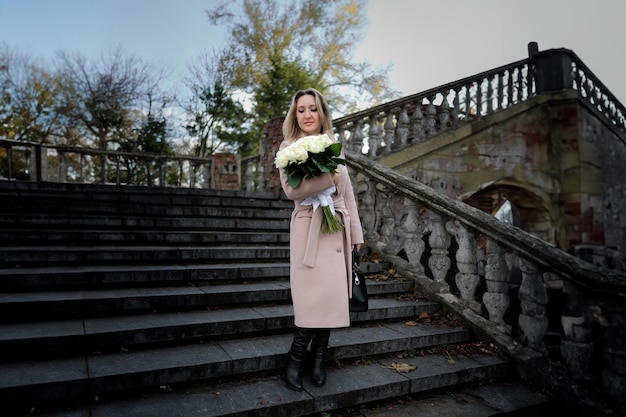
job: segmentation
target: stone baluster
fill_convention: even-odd
[[[504,316],[510,306],[509,285],[508,281],[509,271],[505,258],[503,248],[495,241],[487,238],[486,254],[485,277],[487,286],[486,291],[483,295],[483,303],[488,312],[490,321],[497,325],[500,330],[507,334],[511,334],[511,326],[504,322]]]
[[[510,70],[507,70],[508,77],[507,86],[507,107],[509,107],[513,105],[514,99],[513,94],[514,96],[513,73],[514,70],[508,69]]]
[[[351,132],[347,141],[346,140],[345,128],[340,128],[338,136],[340,141],[346,148],[348,150],[355,153],[360,154],[362,153],[363,145],[363,135],[361,131],[359,138],[356,132]]]
[[[85,170],[89,169],[88,165],[86,162],[85,154],[81,153],[80,156],[79,180],[82,184],[82,182],[86,182]],[[88,177],[91,177],[90,173],[89,175],[88,173]],[[93,164],[89,164],[90,167]]]
[[[518,102],[521,102],[524,98],[524,92],[526,89],[525,83],[524,76],[521,69],[518,71],[517,88],[517,98]],[[526,66],[525,66],[527,73],[531,71],[531,69]]]
[[[433,102],[435,98],[433,95],[429,99],[429,103],[426,110],[426,123],[425,132],[427,136],[433,136],[437,134],[437,126],[436,128],[437,120],[437,110]]]
[[[346,142],[345,131],[346,133],[345,125],[343,125],[339,127],[336,127],[336,138],[347,150],[349,145],[351,150],[354,145],[353,143],[347,144]]]
[[[450,112],[450,125],[453,129],[459,127],[459,115],[460,99],[459,97],[461,89],[462,88],[458,87],[453,90],[454,92],[454,96],[452,108]]]
[[[493,103],[494,102],[493,89],[494,76],[492,75],[486,79],[487,83],[487,114],[491,114],[494,110]]]
[[[393,193],[388,190],[384,192],[385,198],[385,204],[382,210],[381,242],[379,242],[379,247],[383,252],[394,255],[397,253],[396,224],[395,213],[393,207]]]
[[[564,333],[564,337],[561,343],[560,349],[572,377],[577,380],[585,379],[588,375],[590,362],[593,354],[594,348],[592,341],[592,316],[589,303],[584,293],[567,280],[563,280],[563,291],[566,296],[565,306],[562,313],[561,322]]]
[[[471,89],[471,85],[466,85],[465,88],[465,122],[469,122],[469,121],[473,120],[472,111],[472,104]]]
[[[145,164],[146,170],[146,177],[147,185],[150,187],[154,185],[153,182],[152,162],[152,160],[148,159],[147,159]]]
[[[484,81],[485,80],[480,80],[476,82],[476,96],[475,100],[476,106],[476,117],[478,117],[482,116],[483,96],[482,85]]]
[[[605,391],[612,402],[615,409],[623,411],[626,410],[626,306],[622,303],[616,303],[613,305],[608,305],[608,315],[610,319],[609,326],[603,338],[604,367],[602,378]]]
[[[196,186],[196,175],[198,167],[199,166],[195,163],[191,163],[190,161],[190,171],[189,175],[190,181],[190,188],[195,188]]]
[[[429,229],[430,233],[428,241],[431,250],[431,254],[428,260],[428,264],[435,281],[440,284],[440,288],[445,291],[449,290],[449,286],[446,282],[446,277],[451,265],[451,261],[448,255],[448,249],[451,243],[451,238],[446,229],[441,215],[431,212],[430,215]]]
[[[458,270],[455,276],[455,282],[462,299],[468,302],[471,309],[479,314],[482,308],[476,297],[477,289],[480,283],[480,277],[477,270],[476,242],[473,234],[462,224],[458,221],[448,221],[446,224],[446,230],[455,237],[458,247],[456,254],[456,262]]]
[[[378,114],[370,120],[369,137],[369,152],[370,156],[375,157],[379,156],[378,150],[380,146],[382,141],[381,128],[379,122],[378,124],[379,118]]]
[[[402,148],[406,145],[408,140],[410,120],[408,116],[407,110],[407,106],[403,106],[401,110],[398,118],[397,135],[397,144],[396,148]]]
[[[350,135],[349,142],[350,140],[349,148],[351,152],[358,148],[362,147],[363,143],[364,135],[362,130],[363,124],[363,120],[359,119],[354,125]],[[370,153],[372,152],[371,147],[371,139],[370,142]]]
[[[443,100],[439,108],[439,124],[440,128],[439,128],[441,132],[445,131],[449,128],[450,122],[450,107],[446,96],[447,96],[448,92],[443,93]]]
[[[378,219],[376,207],[377,198],[376,189],[376,184],[367,176],[365,180],[366,189],[363,195],[362,200],[363,210],[359,210],[362,215],[362,224],[364,231],[366,242],[378,242],[380,236],[378,232]]]
[[[385,147],[383,152],[387,154],[390,153],[395,145],[395,132],[394,115],[390,110],[386,115],[384,126],[384,141]]]
[[[178,166],[177,183],[176,185],[180,187],[181,186],[183,185],[184,171],[184,163],[182,160],[178,160]]]
[[[63,183],[67,181],[67,165],[65,152],[59,151],[59,164],[58,177],[58,181]],[[9,157],[11,157],[10,154]]]
[[[499,110],[503,109],[504,83],[504,72],[503,72],[496,74],[497,90],[496,88],[497,94],[497,110]]]
[[[248,191],[253,191],[254,189],[254,165],[251,159],[246,162],[245,181],[244,179],[245,185],[245,189]]]
[[[423,267],[421,263],[421,258],[425,249],[425,245],[423,238],[425,224],[422,218],[419,214],[419,208],[415,201],[405,197],[404,201],[404,205],[406,209],[406,216],[402,224],[402,230],[404,235],[403,248],[411,268],[416,271],[423,272]]]
[[[214,188],[215,184],[214,183],[213,171],[212,170],[213,164],[211,163],[209,164],[205,164],[201,165],[203,177],[203,187],[201,188]]]
[[[519,258],[519,267],[522,274],[522,279],[518,294],[521,306],[521,312],[518,318],[518,322],[521,334],[522,343],[531,348],[538,351],[547,352],[543,344],[543,339],[548,326],[547,311],[546,307],[548,302],[547,292],[542,278],[542,274],[535,263],[526,259]]]
[[[411,117],[412,131],[413,133],[412,140],[415,144],[421,141],[425,138],[425,122],[424,117],[421,106],[421,102],[415,103],[415,108]]]
[[[157,162],[157,166],[159,177],[158,176],[159,182],[159,186],[164,187],[168,185],[167,182],[167,166],[164,160],[158,159]]]

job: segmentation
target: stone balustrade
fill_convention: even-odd
[[[337,137],[354,153],[361,153],[375,159],[402,149],[522,102],[543,92],[576,90],[580,98],[592,108],[601,113],[606,120],[620,130],[626,143],[626,110],[610,91],[571,50],[557,49],[539,52],[533,50],[537,45],[529,44],[530,57],[525,59],[438,87],[333,120]]]
[[[412,277],[428,295],[437,294],[440,300],[476,324],[478,332],[488,332],[492,340],[499,340],[512,355],[529,361],[524,365],[528,374],[538,374],[544,384],[558,385],[558,369],[554,364],[562,363],[577,390],[587,396],[591,380],[603,384],[603,390],[619,410],[624,408],[626,395],[626,343],[624,321],[626,317],[626,272],[599,267],[573,256],[518,228],[499,221],[494,217],[374,162],[366,156],[351,153],[346,156],[357,192],[366,242],[368,246],[393,262],[395,268]],[[540,357],[550,364],[544,369],[535,362]]]
[[[245,158],[244,172],[246,176],[242,185],[242,161],[240,156],[230,153],[218,153],[209,158],[200,158],[191,156],[163,155],[109,151],[86,148],[46,145],[31,142],[0,139],[0,148],[6,149],[6,158],[0,158],[0,164],[4,165],[2,171],[8,179],[18,178],[23,180],[89,183],[104,183],[120,185],[163,186],[198,188],[257,190],[263,182],[261,169],[258,156]]]

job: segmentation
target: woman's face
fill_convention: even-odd
[[[317,135],[321,133],[321,115],[317,106],[314,96],[309,94],[305,94],[296,100],[296,114],[297,122],[301,130],[307,135]]]

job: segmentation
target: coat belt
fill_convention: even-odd
[[[303,262],[303,264],[309,267],[315,267],[319,239],[321,232],[321,228],[323,217],[323,210],[320,205],[317,210],[313,211],[310,225],[307,240]],[[344,228],[336,233],[344,233],[348,240],[350,237],[349,222],[346,220],[348,211],[343,197],[333,198],[334,206],[336,213],[341,213],[343,218]],[[300,210],[313,210],[311,206],[300,206]]]

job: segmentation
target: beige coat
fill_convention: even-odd
[[[356,202],[347,169],[340,164],[339,168],[340,176],[333,176],[326,174],[306,179],[295,189],[288,185],[286,173],[281,168],[280,177],[283,189],[288,198],[294,201],[295,205],[290,224],[290,276],[291,290],[296,326],[303,328],[335,328],[350,326],[349,307],[348,303],[351,296],[351,271],[352,245],[363,243],[363,235]],[[304,199],[318,194],[335,184],[338,190],[332,196],[335,209],[345,226],[341,231],[328,235],[321,234],[322,208],[320,207],[314,212],[312,206],[306,206],[301,204]],[[279,148],[282,149],[294,142],[284,141]],[[332,181],[334,177],[338,184]]]

